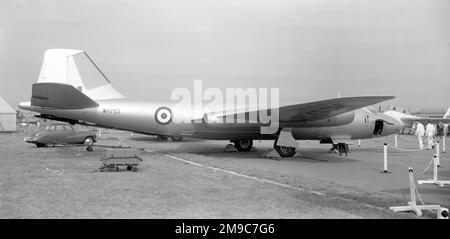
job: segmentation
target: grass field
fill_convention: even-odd
[[[261,158],[262,152],[270,148],[270,142],[256,143],[257,151],[246,153],[223,153],[224,141],[203,141],[187,139],[181,142],[162,142],[150,136],[135,135],[131,138],[129,133],[112,131],[104,134],[97,144],[114,145],[119,143],[149,149],[141,153],[143,161],[137,172],[122,170],[118,172],[97,172],[104,148],[94,147],[94,152],[87,152],[84,147],[73,147],[63,146],[40,148],[23,142],[23,134],[0,134],[0,218],[418,218],[411,213],[396,214],[388,210],[389,206],[407,205],[409,190],[404,170],[403,161],[412,159],[400,153],[392,153],[400,159],[391,164],[392,174],[386,175],[378,173],[382,168],[376,146],[355,148],[349,157],[345,157],[326,153],[327,146],[314,143],[301,142],[304,158],[294,158],[278,161]],[[428,194],[423,198],[448,206],[450,189],[427,186],[420,190]],[[450,176],[446,161],[442,171],[443,178]],[[198,166],[175,159],[173,157],[202,165]],[[431,213],[425,213],[425,217],[432,218],[436,216]]]

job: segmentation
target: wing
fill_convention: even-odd
[[[342,114],[367,106],[395,98],[392,96],[363,96],[361,97],[353,97],[337,98],[319,101],[300,104],[285,106],[278,108],[279,112],[279,121],[285,125],[289,125],[291,123],[298,123],[322,120],[325,119]],[[216,115],[214,117],[223,119],[226,117],[245,118],[250,114],[256,114],[258,111],[248,111],[234,114]]]
[[[279,108],[280,122],[299,122],[312,121],[324,119],[328,118],[348,112],[384,101],[389,100],[396,97],[390,96],[364,96],[362,97],[354,97],[338,98],[320,101],[301,104],[286,106]]]

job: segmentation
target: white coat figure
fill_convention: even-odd
[[[418,122],[416,126],[416,134],[418,138],[419,146],[420,149],[423,149],[424,148],[423,141],[423,137],[425,134],[425,129],[423,125],[424,124],[422,124]]]
[[[427,147],[428,149],[432,149],[433,145],[433,137],[435,136],[436,130],[433,124],[429,123],[428,123],[426,127],[426,133],[428,146]]]

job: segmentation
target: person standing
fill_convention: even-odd
[[[424,148],[423,141],[423,137],[425,134],[425,129],[423,125],[419,122],[418,121],[415,128],[416,136],[417,134],[419,144],[419,148],[422,149]]]
[[[434,126],[430,123],[428,123],[426,127],[426,132],[428,147],[426,148],[430,149],[434,148],[433,138],[435,135],[436,131]]]

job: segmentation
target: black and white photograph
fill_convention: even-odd
[[[449,219],[450,201],[450,1],[444,0],[85,0],[1,0],[0,5],[0,219],[171,219],[170,235],[206,238],[211,236],[252,235],[256,238],[276,238],[281,229],[277,219]],[[219,220],[217,224],[208,225],[208,219]],[[232,223],[228,219],[245,220]]]

